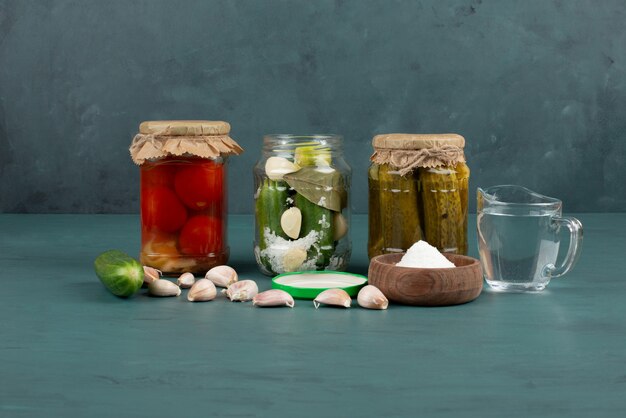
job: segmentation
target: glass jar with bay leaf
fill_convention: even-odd
[[[349,206],[351,170],[342,155],[342,137],[337,135],[317,135],[303,136],[286,134],[265,136],[263,154],[254,168],[256,228],[254,248],[257,263],[263,274],[272,275],[296,271],[319,270],[345,270],[351,254],[351,244],[349,234],[350,217]]]
[[[423,239],[441,251],[462,254],[467,254],[467,219],[469,168],[466,164],[463,150],[465,141],[462,136],[455,134],[388,134],[375,136],[372,141],[374,149],[368,174],[369,194],[369,229],[368,254],[370,258],[384,253],[404,252],[415,242]]]

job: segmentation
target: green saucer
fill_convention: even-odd
[[[367,277],[362,275],[344,272],[330,271],[304,271],[302,272],[295,272],[285,273],[278,275],[272,279],[272,288],[284,290],[297,299],[314,299],[323,291],[332,288],[339,288],[344,290],[352,297],[356,296],[358,292],[367,282]]]

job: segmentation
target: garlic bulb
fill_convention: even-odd
[[[362,288],[359,292],[357,296],[357,301],[359,305],[364,308],[371,309],[376,309],[383,310],[387,309],[389,303],[388,300],[380,290],[376,287],[372,285],[367,285]]]
[[[264,307],[287,306],[293,308],[295,304],[293,297],[285,291],[278,289],[267,290],[256,295],[252,300],[254,306]]]
[[[206,273],[205,278],[213,282],[216,286],[223,287],[227,287],[238,280],[238,276],[236,271],[232,267],[225,265],[221,265],[212,268]]]
[[[182,288],[191,288],[195,281],[195,277],[192,273],[186,272],[181,275],[177,280],[177,285]]]
[[[162,272],[161,271],[151,267],[147,266],[143,266],[144,274],[143,285],[147,285],[154,281],[159,279],[162,274]]]
[[[243,302],[248,301],[254,298],[258,293],[258,286],[254,281],[250,280],[244,280],[233,283],[226,289],[221,291],[232,301],[239,301]]]
[[[148,285],[148,290],[151,295],[160,297],[179,296],[181,293],[179,286],[167,280],[163,279],[159,279],[154,281]]]
[[[345,307],[346,308],[350,308],[351,304],[351,299],[348,293],[341,289],[327,289],[319,294],[314,300],[313,302],[316,309],[322,304]]]
[[[282,157],[271,157],[267,159],[265,166],[266,175],[272,180],[282,180],[284,174],[286,174],[298,171],[300,167],[287,159]]]
[[[213,282],[207,279],[200,279],[191,286],[187,296],[187,299],[192,302],[197,302],[210,301],[215,298],[217,293],[216,288]]]
[[[302,214],[299,208],[295,207],[291,207],[283,212],[280,222],[281,223],[281,227],[286,235],[293,239],[298,239],[300,233],[302,221]]]

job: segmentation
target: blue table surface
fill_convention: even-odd
[[[497,294],[485,290],[476,301],[462,306],[426,308],[392,305],[386,312],[361,309],[314,309],[310,301],[297,301],[294,309],[261,309],[220,299],[204,304],[191,304],[184,298],[149,298],[143,292],[128,300],[113,297],[95,277],[92,262],[100,252],[115,247],[136,256],[140,241],[138,216],[127,215],[4,215],[0,215],[0,260],[2,280],[0,295],[0,417],[221,416],[225,417],[280,416],[299,417],[398,416],[478,416],[482,417],[529,416],[581,417],[626,416],[626,214],[579,214],[586,232],[582,255],[576,268],[565,278],[554,280],[542,294]],[[243,278],[255,279],[262,290],[270,288],[270,279],[257,271],[252,252],[253,217],[242,215],[229,217],[230,262]],[[349,271],[367,274],[367,217],[360,215],[352,218],[353,257]],[[470,255],[476,256],[474,217],[470,218]]]

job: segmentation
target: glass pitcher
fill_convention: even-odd
[[[562,217],[562,202],[557,199],[541,195],[521,186],[504,185],[491,187],[484,189],[478,188],[477,222],[479,251],[484,277],[492,289],[500,291],[535,292],[543,290],[552,278],[562,276],[572,269],[580,255],[583,233],[582,224],[578,219],[570,217]],[[561,227],[567,227],[570,232],[569,248],[564,260],[560,266],[556,266],[559,249]]]

